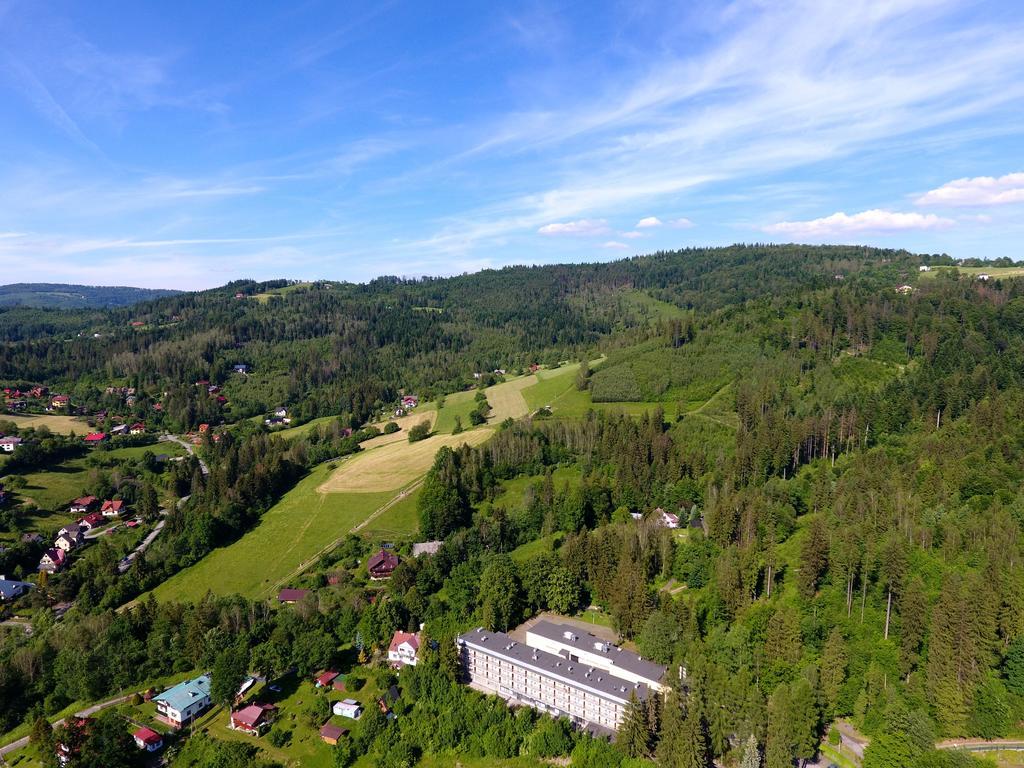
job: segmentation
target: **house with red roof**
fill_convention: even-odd
[[[101,513],[103,517],[113,517],[120,516],[123,512],[127,511],[123,500],[107,500],[103,502],[101,509]]]
[[[54,408],[64,408],[68,406],[69,402],[69,396],[65,395],[55,395],[51,400],[51,406]]]
[[[146,430],[146,425],[142,422],[137,422],[131,425],[129,429],[129,435],[139,435],[144,434]]]
[[[95,433],[90,433],[85,436],[84,441],[87,445],[93,446],[98,445],[104,442],[108,439],[108,435],[103,432],[97,432]]]
[[[136,745],[140,749],[149,752],[154,752],[159,750],[163,745],[162,736],[158,733],[147,727],[141,727],[132,734]]]
[[[232,712],[230,726],[233,730],[241,731],[253,735],[259,735],[261,731],[269,726],[278,708],[272,704],[253,703],[240,710]]]
[[[280,591],[278,597],[278,601],[283,604],[293,604],[302,601],[306,596],[310,594],[310,590],[291,588],[285,588]]]
[[[83,515],[92,511],[99,502],[98,498],[91,495],[78,498],[71,502],[70,509],[70,513]]]
[[[339,672],[331,670],[328,670],[321,673],[315,680],[315,684],[317,688],[326,687],[330,686],[333,681],[339,676]]]
[[[77,520],[80,527],[86,530],[90,530],[105,522],[103,516],[99,513],[93,512]]]
[[[60,571],[66,563],[67,559],[66,553],[61,549],[55,547],[46,550],[41,559],[38,568],[40,572],[54,573]]]
[[[388,650],[388,661],[393,667],[400,668],[406,665],[416,665],[418,652],[420,645],[420,637],[418,633],[395,631]]]
[[[399,557],[392,551],[382,548],[381,550],[370,557],[367,563],[368,572],[371,580],[382,580],[390,578],[390,577],[399,563]]]

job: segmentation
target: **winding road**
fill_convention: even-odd
[[[183,447],[189,455],[195,455],[195,446],[191,443],[169,433],[165,433],[157,439],[162,442],[173,442]],[[209,474],[209,468],[203,459],[199,457],[199,462],[201,471],[204,476]]]
[[[87,717],[95,713],[111,706],[115,706],[124,702],[131,698],[131,694],[127,694],[122,696],[99,703],[75,713],[74,717]],[[28,745],[29,739],[28,735],[1,747],[0,748],[0,762],[6,765],[6,755],[10,753],[21,749]],[[64,723],[65,719],[62,718],[52,723],[53,727],[58,727]]]

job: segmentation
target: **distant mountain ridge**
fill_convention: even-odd
[[[92,286],[68,284],[42,283],[17,283],[0,286],[0,307],[9,307],[20,306],[38,308],[63,309],[95,308],[129,306],[140,302],[178,294],[182,291],[166,289],[150,289],[120,286]]]

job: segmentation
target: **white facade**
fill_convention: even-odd
[[[472,632],[459,637],[461,665],[470,683],[478,688],[514,702],[525,704],[555,717],[565,716],[578,726],[596,725],[613,731],[618,729],[625,715],[631,694],[637,691],[640,699],[647,695],[647,688],[641,689],[605,673],[559,661],[555,662],[557,671],[551,670],[552,660],[544,651],[521,658],[514,658],[503,651],[507,646],[488,648],[476,642]],[[502,641],[511,639],[501,633],[488,633],[482,636],[485,642],[500,635]]]
[[[390,663],[399,663],[405,665],[416,665],[417,661],[416,649],[408,642],[403,642],[388,650],[388,659]]]
[[[333,706],[333,713],[338,716],[353,719],[359,719],[362,713],[362,706],[356,701],[351,698],[336,702]]]

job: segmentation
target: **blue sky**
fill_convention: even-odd
[[[1024,8],[1020,2],[945,2],[941,0],[854,0],[578,3],[80,2],[0,0],[0,250],[8,279],[191,288],[211,287],[237,277],[367,279],[380,274],[450,274],[507,264],[603,260],[683,246],[775,241],[866,243],[967,256],[1024,258]]]

